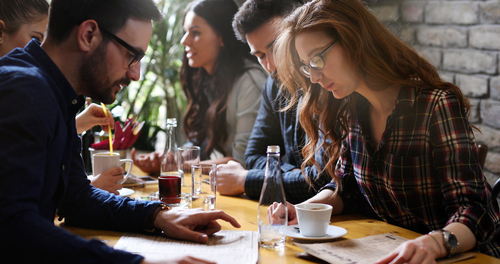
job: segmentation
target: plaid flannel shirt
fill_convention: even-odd
[[[398,96],[395,108],[387,120],[387,124],[379,145],[375,147],[371,144],[368,107],[368,102],[361,96],[357,97],[356,110],[350,122],[350,133],[343,147],[343,154],[339,160],[337,168],[344,185],[340,193],[344,203],[344,208],[352,209],[356,207],[356,199],[362,197],[366,199],[374,210],[385,221],[421,233],[441,228],[453,222],[465,224],[475,235],[478,248],[481,252],[500,258],[500,231],[498,203],[491,193],[491,188],[485,179],[480,167],[472,128],[468,122],[464,110],[453,93],[449,91],[417,88],[402,88]]]

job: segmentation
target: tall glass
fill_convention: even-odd
[[[182,176],[183,182],[181,188],[181,192],[189,197],[190,197],[191,193],[192,181],[192,177],[191,166],[200,163],[200,147],[196,146],[184,146],[179,148],[180,158],[180,171],[182,171]]]
[[[191,208],[201,208],[207,211],[211,210],[215,210],[216,202],[216,188],[217,168],[217,164],[197,164],[192,166],[192,180],[191,203]]]

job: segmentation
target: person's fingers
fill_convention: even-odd
[[[134,148],[132,148],[131,153],[131,157],[135,164],[136,160],[136,149]]]
[[[228,214],[222,211],[219,211],[219,219],[223,220],[227,222],[228,222],[234,227],[240,228],[241,226],[237,221],[237,220]]]
[[[104,174],[108,174],[114,176],[119,176],[119,175],[123,176],[124,170],[122,167],[114,167],[109,169],[102,173]]]
[[[216,211],[211,211],[207,212],[203,211],[199,216],[201,221],[199,222],[202,223],[208,223],[215,220],[220,219],[230,223],[233,226],[238,228],[242,226],[237,222],[237,220],[228,214],[223,211],[218,210]]]
[[[395,259],[398,255],[398,252],[394,250],[393,251],[389,253],[389,254],[385,256],[381,259],[380,259],[375,263],[373,264],[382,264],[391,263],[391,261]]]
[[[213,220],[214,221],[211,221],[207,224],[200,229],[202,230],[197,230],[208,235],[211,235],[221,230],[221,226],[220,225],[217,221]]]
[[[238,164],[238,162],[233,160],[230,160],[226,163],[229,165],[234,165]]]
[[[180,264],[213,264],[211,263],[215,264],[215,262],[213,262],[206,260],[201,259],[189,256],[185,258],[178,262]]]
[[[108,116],[109,117],[95,117],[95,124],[96,124],[100,125],[103,130],[105,129],[108,130],[110,126],[112,130],[113,128],[114,130],[114,120],[112,117]]]

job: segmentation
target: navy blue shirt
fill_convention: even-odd
[[[65,218],[66,224],[88,228],[139,232],[144,231],[147,216],[158,204],[137,201],[121,197],[93,187],[89,184],[80,154],[81,142],[76,132],[75,123],[75,115],[84,102],[83,97],[78,95],[56,65],[39,45],[37,41],[32,40],[24,49],[16,49],[0,59],[0,238],[0,263],[102,263],[140,263],[143,257],[112,249],[98,240],[86,240],[54,225],[55,213]]]
[[[319,174],[316,166],[306,167],[305,174],[313,183],[312,187],[307,183],[300,169],[303,159],[301,152],[304,145],[306,135],[299,123],[297,115],[297,109],[293,108],[284,112],[279,110],[286,106],[286,98],[276,85],[274,85],[274,81],[269,77],[263,90],[261,105],[245,153],[246,167],[249,171],[245,180],[245,192],[251,199],[259,199],[263,182],[265,177],[266,155],[267,145],[279,145],[281,152],[281,167],[285,193],[287,201],[293,204],[302,202],[314,196],[320,188],[331,181],[331,177],[326,173]],[[321,148],[316,155],[316,159],[320,164],[322,169],[324,166],[323,160],[324,150]]]

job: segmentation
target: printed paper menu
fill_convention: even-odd
[[[392,233],[386,233],[382,234],[355,239],[348,239],[334,242],[324,243],[304,244],[306,243],[293,243],[308,253],[329,263],[336,264],[356,264],[373,263],[389,253],[402,243],[409,240]],[[437,262],[439,264],[451,263],[470,258],[475,257],[475,254],[471,253],[464,253],[449,259],[443,259]]]
[[[201,244],[193,242],[171,239],[164,236],[155,236],[143,234],[127,233],[121,237],[114,247],[116,249],[123,250],[134,253],[153,259],[169,259],[178,258],[184,256],[191,256],[216,262],[222,264],[246,263],[251,264],[257,263],[258,257],[258,236],[257,232],[249,231],[230,231],[226,230],[217,233],[209,238],[208,244]]]

